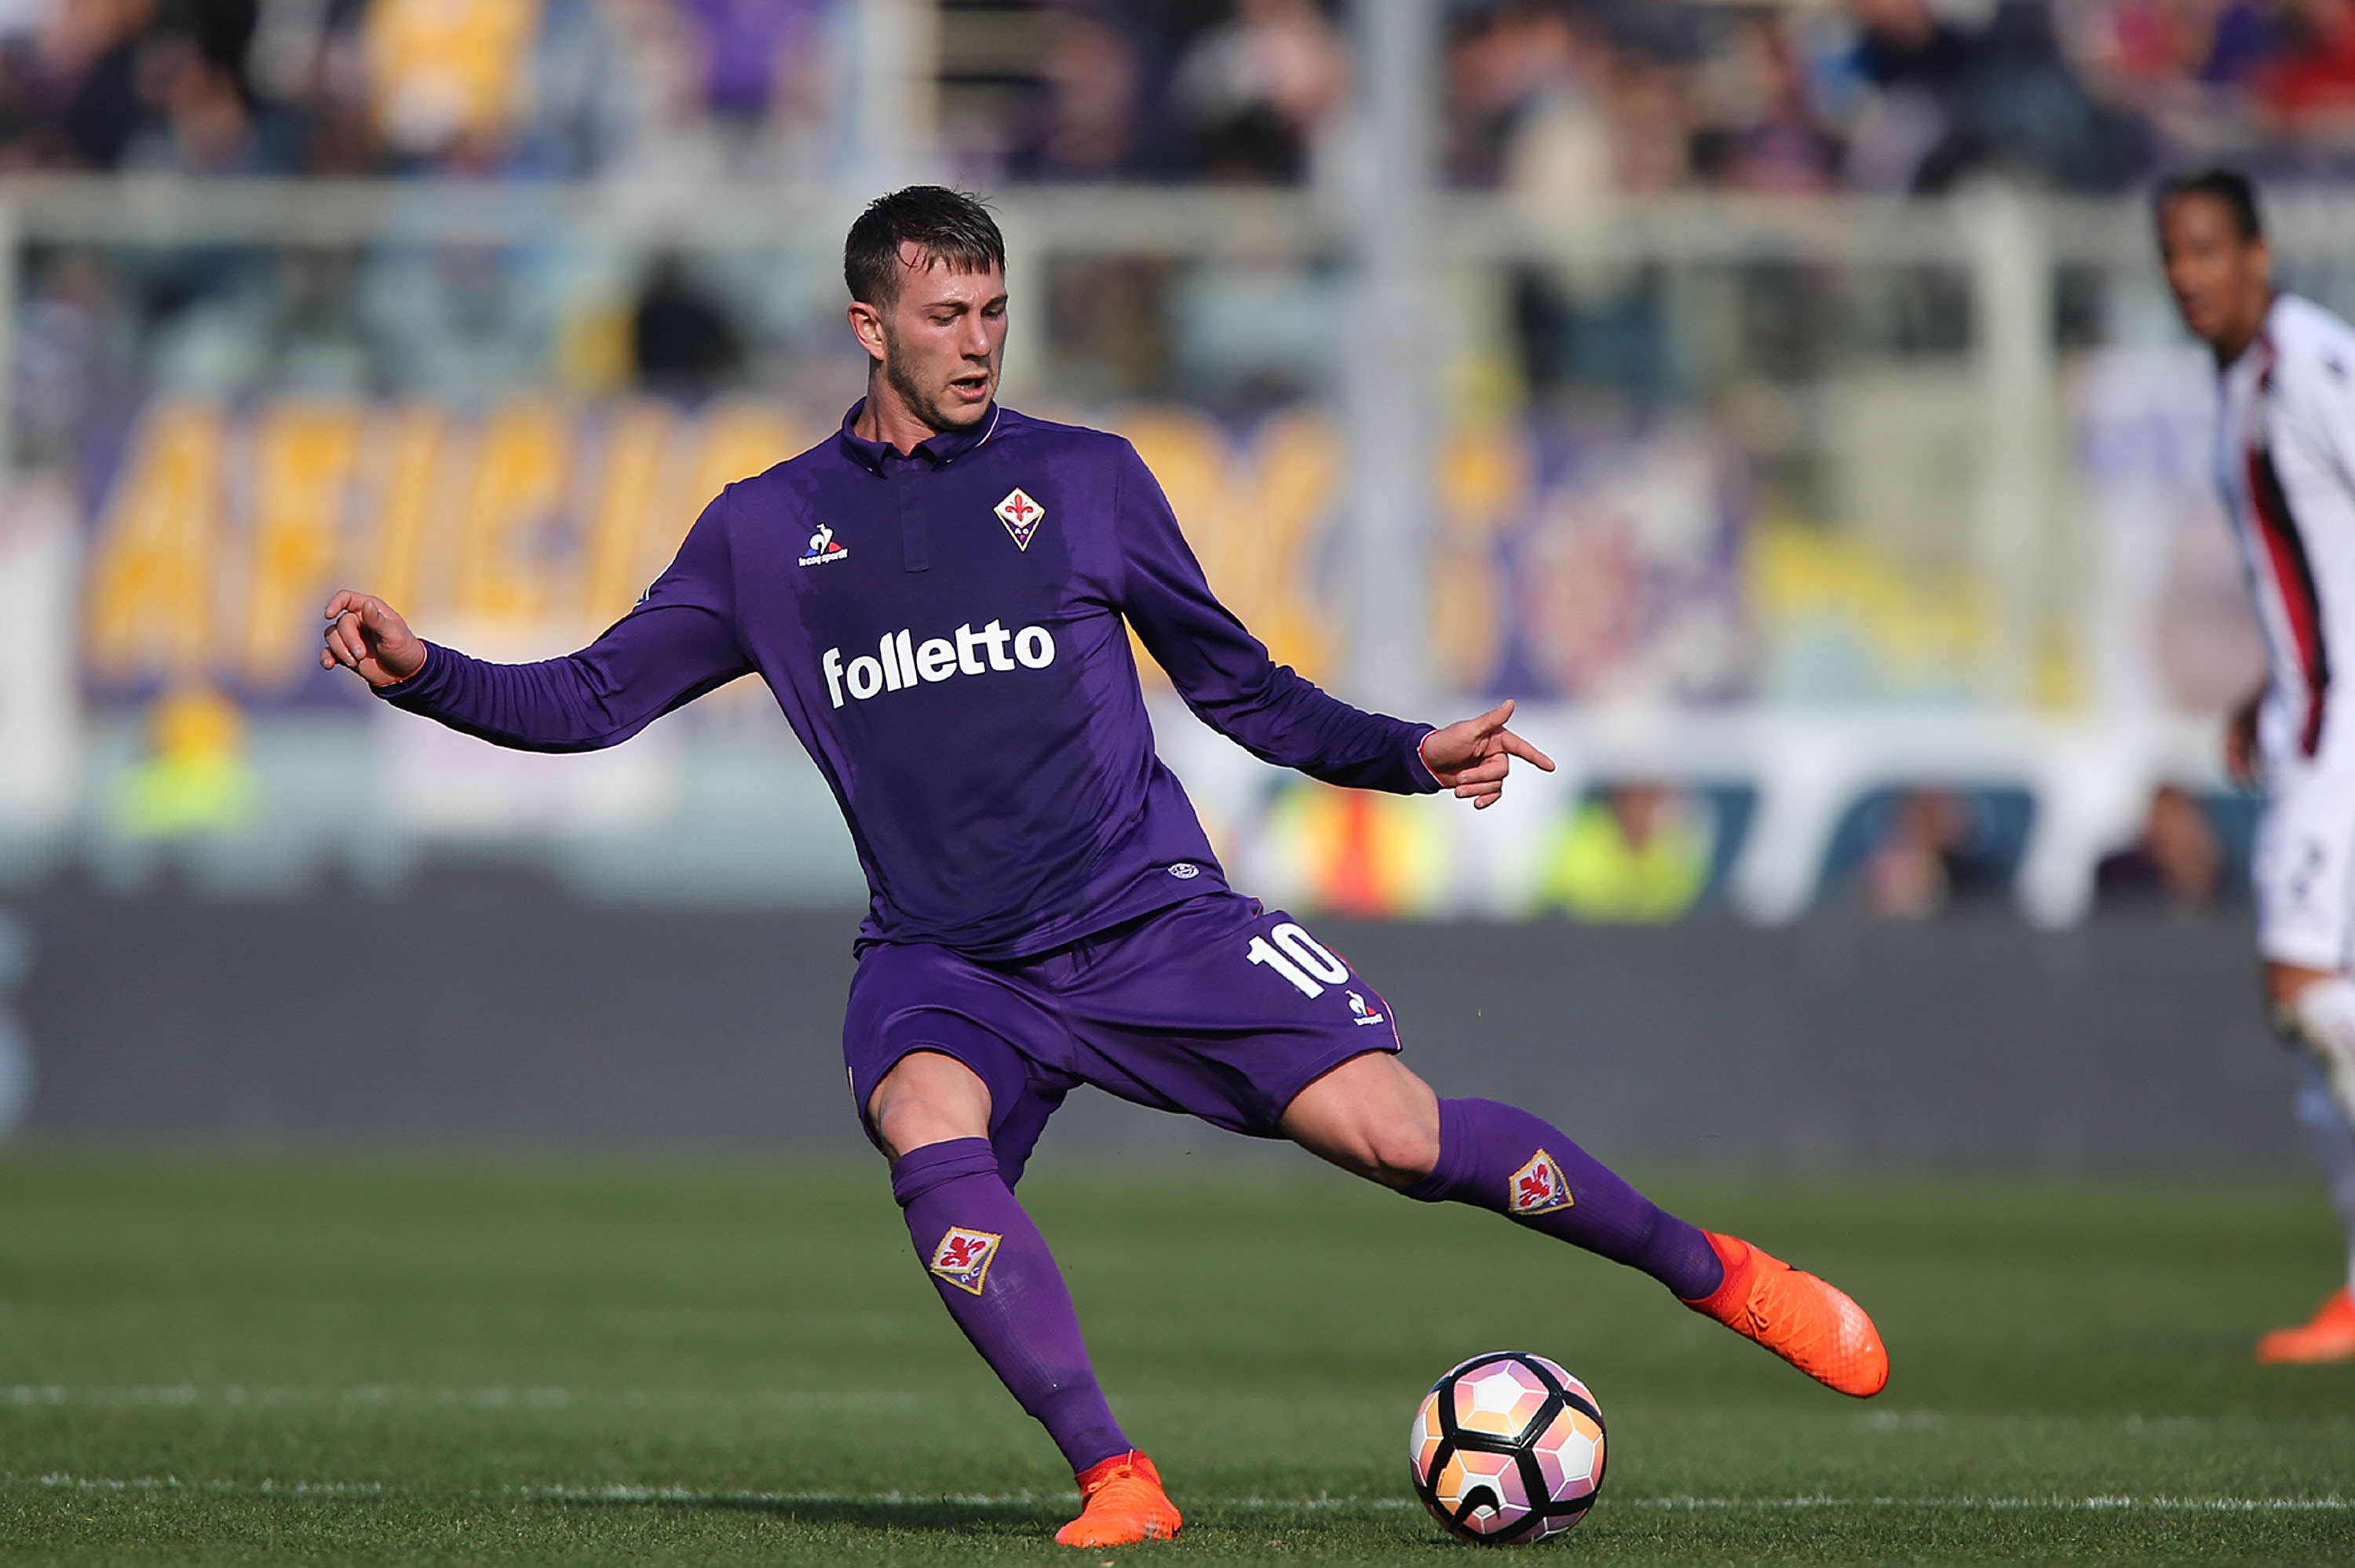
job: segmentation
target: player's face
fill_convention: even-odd
[[[1002,269],[955,270],[911,245],[903,249],[899,293],[874,313],[873,333],[861,332],[889,386],[913,416],[931,429],[943,431],[965,429],[978,422],[995,394],[1001,371],[1007,327],[1007,297]]]
[[[2262,238],[2245,239],[2238,231],[2230,207],[2213,197],[2191,193],[2169,200],[2158,216],[2159,242],[2168,283],[2187,328],[2226,357],[2235,356],[2259,332],[2271,297],[2269,247]]]

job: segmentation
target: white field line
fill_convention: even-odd
[[[380,1482],[288,1481],[267,1478],[252,1482],[219,1480],[184,1481],[173,1476],[126,1478],[90,1478],[53,1472],[31,1478],[0,1475],[0,1484],[32,1484],[45,1489],[82,1492],[150,1492],[193,1491],[239,1493],[264,1496],[334,1497],[385,1495],[395,1490]]]
[[[1609,1499],[1616,1508],[1684,1511],[1781,1511],[1849,1509],[1879,1510],[2197,1513],[2355,1513],[2355,1499],[2332,1495],[2320,1498],[2152,1497],[2094,1495],[2083,1497],[1838,1498],[1827,1496],[1743,1498],[1682,1496]],[[496,1496],[546,1500],[778,1506],[809,1506],[1027,1508],[1045,1503],[1067,1504],[1074,1493],[952,1493],[709,1490],[677,1486],[560,1485],[499,1488]],[[183,1480],[172,1475],[103,1478],[52,1471],[34,1478],[0,1474],[0,1483],[79,1492],[205,1492],[265,1496],[332,1497],[399,1495],[405,1489],[380,1481]],[[1418,1506],[1412,1499],[1345,1497],[1275,1498],[1250,1496],[1198,1500],[1202,1508],[1284,1512],[1409,1510]]]
[[[1614,1499],[1619,1507],[1677,1510],[1786,1510],[1825,1509],[2040,1510],[2072,1511],[2355,1512],[2355,1500],[2332,1496],[2320,1499],[2173,1498],[2114,1496],[2030,1498],[1892,1498],[1845,1499],[1817,1497],[1745,1499],[1678,1497]],[[677,1487],[659,1488],[610,1485],[586,1488],[559,1486],[502,1489],[503,1494],[561,1500],[714,1502],[819,1505],[1026,1507],[1054,1499],[1039,1494],[953,1494],[708,1491]],[[1421,1506],[1411,1498],[1321,1497],[1311,1499],[1250,1497],[1201,1499],[1201,1507],[1283,1511],[1410,1510]]]

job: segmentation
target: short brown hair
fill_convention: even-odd
[[[1004,238],[984,202],[970,195],[938,185],[914,185],[873,199],[851,227],[844,249],[844,277],[853,300],[877,307],[888,303],[897,295],[902,246],[913,241],[928,260],[946,262],[952,270],[980,271],[1005,267]]]

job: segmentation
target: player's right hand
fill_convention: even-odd
[[[426,644],[413,634],[400,615],[380,599],[346,589],[333,594],[325,609],[326,624],[320,660],[323,670],[342,666],[358,673],[372,686],[384,686],[407,679],[422,668],[427,657]]]
[[[2237,706],[2228,721],[2224,742],[2225,764],[2228,776],[2234,784],[2245,789],[2255,789],[2262,781],[2262,761],[2257,744],[2258,717],[2264,694],[2262,691]]]

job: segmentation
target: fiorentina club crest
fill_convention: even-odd
[[[1535,1214],[1572,1205],[1573,1200],[1554,1160],[1541,1148],[1528,1163],[1521,1167],[1510,1179],[1509,1213],[1516,1216]]]
[[[952,1226],[942,1237],[928,1265],[929,1271],[960,1288],[976,1296],[982,1295],[987,1271],[1003,1237],[999,1234]]]
[[[1018,487],[993,509],[1018,546],[1025,551],[1045,515],[1045,509]]]

